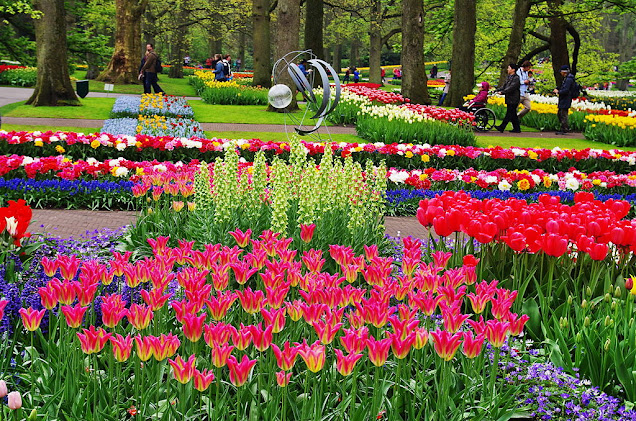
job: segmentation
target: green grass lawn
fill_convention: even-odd
[[[233,139],[259,139],[263,141],[287,141],[287,133],[261,132],[250,132],[228,131],[219,132],[205,131],[206,138]],[[358,136],[345,134],[333,134],[330,139],[336,142],[366,142]],[[302,139],[312,140],[316,139],[308,137]],[[289,133],[290,137],[293,133],[293,128]]]
[[[550,149],[558,146],[563,149],[584,149],[588,148],[609,150],[617,147],[613,145],[595,142],[583,139],[568,138],[568,136],[558,136],[554,135],[554,137],[538,138],[525,138],[521,137],[481,136],[477,137],[477,146],[482,147],[498,146],[505,147],[545,148]],[[632,151],[636,150],[636,147],[623,147],[617,149]]]
[[[25,105],[25,101],[9,104],[0,108],[0,115],[8,117],[31,118],[50,118],[73,119],[108,119],[116,98],[85,98],[81,100],[82,106],[69,106],[51,107],[47,106],[35,107],[29,105]]]
[[[92,133],[99,132],[101,129],[101,127],[93,127],[89,128],[85,127],[59,126],[46,126],[36,125],[30,126],[7,124],[2,124],[2,130],[11,131],[38,131],[42,132],[51,131],[59,131],[81,133],[87,134]]]
[[[283,125],[286,121],[285,113],[266,112],[266,106],[260,105],[212,105],[204,103],[202,100],[192,100],[188,103],[192,106],[196,120],[202,123],[231,123],[254,124],[270,124]],[[306,105],[300,104],[301,109],[293,114],[299,119],[302,118]],[[313,125],[315,121],[309,119],[313,114],[307,113],[306,125]],[[287,124],[293,124],[293,123],[287,116]]]
[[[169,95],[184,96],[196,96],[196,92],[192,86],[188,84],[188,80],[187,76],[182,79],[173,79],[168,77],[167,74],[160,74],[158,83],[163,90]],[[141,95],[143,92],[143,87],[141,83],[137,84],[129,85],[115,85],[112,93],[138,94]],[[105,92],[104,87],[105,83],[93,80],[89,80],[89,92]],[[79,80],[84,80],[85,73],[87,72],[78,70],[70,76]]]

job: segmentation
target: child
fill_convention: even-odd
[[[479,92],[473,99],[469,101],[463,106],[458,108],[463,111],[468,111],[469,109],[482,108],[486,106],[488,99],[489,83],[484,81],[485,82],[481,82],[481,88]]]

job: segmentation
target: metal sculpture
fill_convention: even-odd
[[[277,61],[274,65],[272,73],[274,85],[270,90],[268,96],[269,102],[272,107],[285,110],[290,104],[294,95],[287,85],[280,83],[282,75],[286,72],[291,78],[296,88],[301,94],[308,105],[301,119],[291,113],[286,113],[296,123],[295,131],[300,135],[309,135],[315,133],[320,127],[327,116],[337,107],[341,94],[341,88],[338,74],[330,64],[318,58],[309,50],[304,51],[295,51],[288,53]],[[322,98],[319,103],[313,89],[314,81],[319,76],[322,89]],[[304,57],[310,57],[306,62],[310,67],[307,71],[307,75],[295,62]],[[316,121],[311,128],[303,124],[306,117]],[[314,115],[310,117],[306,115],[315,109]],[[331,87],[330,76],[334,81]],[[333,99],[330,93],[334,92]]]

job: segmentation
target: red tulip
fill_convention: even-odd
[[[206,369],[201,372],[195,368],[193,378],[193,382],[195,389],[201,392],[206,391],[214,379],[214,374],[211,370],[209,371]]]
[[[87,329],[83,329],[83,333],[76,332],[81,344],[81,348],[84,353],[89,354],[100,352],[108,341],[112,334],[107,332],[101,328],[96,328],[92,325]]]
[[[82,323],[84,315],[88,307],[82,307],[79,303],[72,307],[70,306],[62,306],[61,310],[65,317],[67,323],[69,327],[74,328],[78,328]]]
[[[24,327],[29,331],[34,331],[38,329],[45,313],[44,309],[38,311],[34,309],[30,307],[28,309],[22,308],[18,311],[21,316]]]
[[[350,354],[345,356],[341,350],[335,349],[334,351],[336,355],[336,367],[338,371],[341,375],[346,376],[350,375],[353,371],[358,360],[362,357],[361,353],[354,354]]]
[[[310,225],[301,224],[300,227],[300,236],[303,242],[308,243],[312,240],[316,226],[315,224],[308,224]]]
[[[191,355],[187,361],[183,360],[179,354],[175,360],[169,359],[168,362],[173,369],[173,375],[176,380],[183,384],[187,383],[191,380],[194,375],[195,367],[196,355]]]
[[[230,373],[230,381],[234,386],[239,387],[246,383],[255,364],[256,364],[257,360],[250,360],[247,355],[244,355],[240,363],[236,359],[233,355],[229,357],[227,363]]]
[[[446,361],[451,361],[462,342],[463,334],[460,332],[453,334],[449,333],[451,332],[437,330],[430,333],[433,338],[434,349],[439,356]]]

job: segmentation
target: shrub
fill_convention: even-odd
[[[6,85],[26,87],[35,86],[37,79],[37,68],[20,68],[18,69],[8,69],[0,73],[0,85]]]

